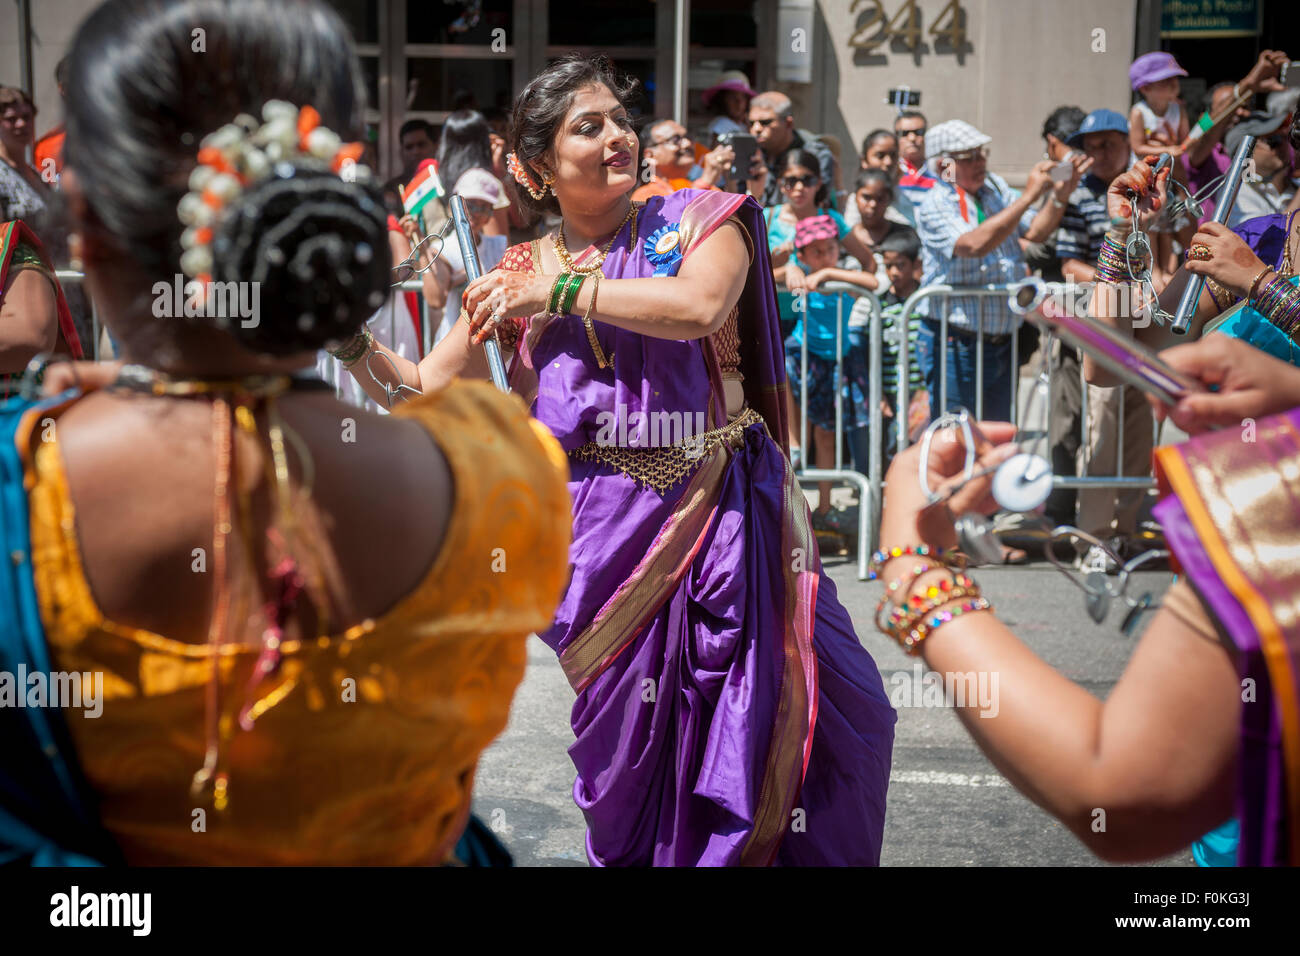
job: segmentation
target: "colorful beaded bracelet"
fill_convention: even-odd
[[[993,609],[991,603],[986,599],[981,597],[962,604],[949,610],[939,611],[900,640],[906,652],[910,655],[917,655],[920,651],[919,646],[922,641],[941,626],[966,613]]]
[[[935,549],[923,544],[915,547],[896,547],[877,551],[871,557],[868,580],[874,580],[879,577],[879,573],[885,563],[892,559],[905,556],[932,557],[946,565],[954,565],[958,567],[965,567],[965,557],[957,548],[943,549]]]
[[[983,593],[976,584],[971,586],[953,586],[947,591],[936,597],[925,599],[916,604],[905,607],[895,607],[889,613],[884,627],[877,618],[877,627],[897,640],[899,635],[913,630],[928,614],[952,602],[965,598],[979,598]]]

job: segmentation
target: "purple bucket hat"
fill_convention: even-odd
[[[1136,91],[1142,86],[1177,76],[1188,76],[1187,72],[1179,65],[1171,53],[1158,51],[1142,55],[1135,60],[1130,67],[1129,74],[1132,90]]]

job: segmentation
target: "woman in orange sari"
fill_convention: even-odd
[[[526,635],[549,624],[563,585],[569,526],[565,458],[520,402],[483,383],[456,384],[381,417],[338,402],[324,383],[305,374],[319,348],[352,336],[386,296],[390,270],[381,197],[362,175],[340,177],[364,122],[363,84],[355,51],[340,18],[317,0],[109,0],[82,24],[71,50],[64,187],[84,238],[87,284],[128,363],[107,388],[71,390],[39,404],[15,398],[0,407],[0,534],[11,557],[0,580],[0,672],[27,675],[22,688],[0,681],[0,694],[43,694],[57,676],[77,695],[57,708],[0,706],[0,860],[166,864],[437,864],[478,854],[463,843],[478,756],[503,727],[524,667]],[[239,314],[209,306],[220,289],[238,291]],[[193,23],[206,26],[206,55],[189,54]],[[181,304],[171,290],[190,278]]]

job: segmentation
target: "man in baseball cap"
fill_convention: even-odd
[[[1098,109],[1087,115],[1075,133],[1068,137],[1067,144],[1073,147],[1083,147],[1086,135],[1095,133],[1116,132],[1127,138],[1129,131],[1129,126],[1126,116],[1116,111],[1108,109]]]

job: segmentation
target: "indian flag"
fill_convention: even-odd
[[[406,213],[418,217],[425,205],[434,198],[444,196],[444,191],[437,173],[437,160],[427,159],[421,163],[420,168],[403,192],[403,202]]]
[[[1207,110],[1192,128],[1189,134],[1187,142],[1194,142],[1203,136],[1213,125],[1213,119]]]

